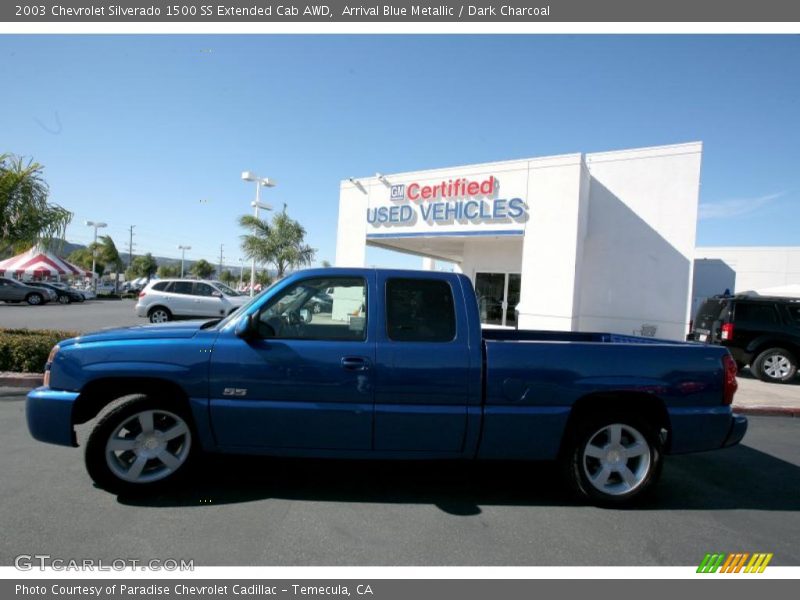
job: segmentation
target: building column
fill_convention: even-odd
[[[369,195],[369,188],[362,185],[359,187],[349,181],[342,181],[340,187],[339,210],[337,232],[335,266],[340,267],[364,267],[366,259],[366,239],[367,211]]]

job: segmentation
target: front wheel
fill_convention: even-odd
[[[58,302],[61,304],[69,304],[71,300],[70,300],[69,296],[63,295],[58,297]]]
[[[774,383],[786,383],[792,380],[797,373],[797,361],[793,354],[782,348],[771,348],[759,354],[757,358],[753,361],[752,370],[757,377],[763,381]]]
[[[651,491],[660,476],[662,461],[662,452],[658,434],[645,420],[629,415],[611,415],[603,417],[594,417],[583,420],[578,424],[562,458],[562,464],[568,483],[580,495],[600,505],[618,506],[629,503]]]
[[[98,486],[114,493],[140,493],[153,491],[175,481],[187,472],[190,463],[196,452],[189,418],[185,416],[183,410],[145,396],[141,396],[116,408],[103,418],[90,435],[86,449],[85,460],[88,473]]]

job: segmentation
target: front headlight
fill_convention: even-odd
[[[58,345],[55,345],[50,352],[46,363],[44,372],[43,385],[49,387],[50,383],[50,379],[51,367],[54,360],[59,350],[60,349]]]

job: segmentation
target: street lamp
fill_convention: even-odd
[[[178,245],[178,250],[179,248],[182,252],[181,261],[181,278],[185,277],[184,276],[184,269],[185,251],[187,250],[191,250],[191,246],[188,246]]]
[[[105,222],[101,222],[85,221],[85,225],[94,228],[94,242],[92,248],[92,270],[93,286],[93,290],[96,294],[97,286],[97,279],[95,270],[96,268],[96,255],[97,233],[98,228],[104,228],[108,226]]]
[[[254,215],[256,219],[259,217],[259,208],[266,210],[272,210],[271,205],[260,203],[260,187],[275,187],[276,182],[268,178],[262,178],[249,171],[242,171],[241,176],[242,180],[256,183],[256,196],[255,201],[250,204],[254,207]],[[250,296],[254,296],[255,279],[256,261],[253,257],[251,268],[250,291]]]

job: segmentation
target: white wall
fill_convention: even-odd
[[[525,232],[522,257],[521,300],[517,308],[519,315],[519,327],[525,329],[574,330],[576,325],[576,272],[578,268],[577,250],[581,244],[581,207],[582,157],[579,153],[529,161],[529,180],[527,196],[530,217]]]
[[[592,154],[585,156],[591,177],[587,234],[583,251],[579,329],[609,331],[628,334],[642,332],[643,328],[656,327],[655,336],[670,339],[684,339],[689,319],[691,274],[694,255],[702,143],[679,145]]]
[[[363,267],[365,263],[366,249],[366,213],[368,202],[368,195],[355,185],[347,181],[342,181],[340,187],[339,211],[337,233],[335,266],[342,267]],[[368,188],[362,188],[368,192]]]
[[[740,292],[800,283],[800,247],[698,247],[694,256],[698,259],[720,259],[735,272],[735,287],[734,292]]]

